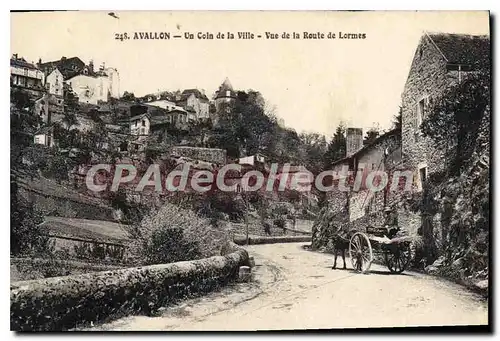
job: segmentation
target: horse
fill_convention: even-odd
[[[333,244],[334,262],[332,269],[336,269],[337,258],[339,249],[342,253],[343,264],[343,269],[346,269],[346,265],[345,254],[346,250],[348,250],[350,241],[349,234],[348,232],[344,231],[343,232],[341,227],[339,227],[334,233],[332,239]]]

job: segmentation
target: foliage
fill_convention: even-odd
[[[11,180],[11,227],[10,234],[11,254],[16,255],[37,255],[50,254],[53,250],[53,246],[48,236],[44,234],[40,225],[43,221],[43,214],[18,194],[18,187],[17,182]]]
[[[110,191],[108,195],[108,199],[112,207],[119,210],[123,213],[123,220],[131,224],[136,224],[140,223],[143,218],[148,214],[150,210],[149,206],[133,202],[128,199],[125,191],[122,187],[118,191],[114,192]]]
[[[367,131],[363,141],[363,145],[369,145],[375,142],[375,140],[379,137],[380,133],[380,129],[377,127],[373,127]]]
[[[18,177],[22,174],[26,174],[33,177],[37,175],[36,173],[37,167],[44,164],[39,158],[39,162],[26,163],[25,159],[31,155],[35,154],[33,146],[33,134],[39,127],[41,123],[40,117],[33,114],[34,103],[31,100],[28,94],[22,91],[11,89],[11,128],[10,141],[11,153],[10,200],[11,204],[10,211],[11,220],[10,225],[10,230],[11,254],[19,254],[48,253],[52,250],[48,237],[44,236],[39,226],[43,221],[43,216],[35,207],[20,196],[18,185]]]
[[[135,101],[136,99],[135,94],[131,92],[125,91],[122,96],[121,99],[127,101]]]
[[[402,108],[400,105],[398,114],[394,116],[392,123],[392,129],[396,129],[400,131],[401,131],[402,127]]]
[[[421,126],[424,135],[429,137],[435,141],[437,146],[447,153],[447,168],[454,174],[459,174],[463,169],[464,164],[469,160],[474,150],[475,142],[479,132],[480,124],[485,114],[489,113],[490,107],[490,78],[488,73],[478,73],[470,76],[460,83],[452,85],[445,93],[434,102],[430,113]]]
[[[219,253],[221,245],[228,240],[228,236],[226,232],[211,226],[209,220],[199,216],[191,210],[187,210],[171,204],[166,204],[158,210],[151,213],[143,219],[144,220],[130,232],[133,241],[130,248],[133,256],[139,264],[152,264],[167,263],[186,260],[203,258],[215,255]]]
[[[345,123],[341,122],[337,128],[329,144],[326,152],[324,156],[324,165],[325,169],[329,169],[331,164],[337,160],[344,158],[346,154],[346,130]]]
[[[424,245],[422,256],[427,258],[427,265],[439,256],[444,257],[443,266],[463,280],[475,276],[488,276],[488,244],[490,220],[489,193],[490,104],[490,79],[487,73],[476,73],[465,79],[462,83],[451,86],[441,97],[436,99],[429,114],[422,124],[424,135],[429,137],[435,145],[442,149],[447,155],[444,173],[429,178],[424,188],[420,210],[424,219],[422,229]]]

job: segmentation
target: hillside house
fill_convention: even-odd
[[[56,68],[46,77],[46,81],[45,86],[49,93],[54,95],[56,96],[60,96],[62,97],[64,93],[64,78],[61,72]]]
[[[181,107],[183,107],[186,111],[195,113],[194,118],[198,120],[203,120],[209,118],[209,100],[205,94],[203,90],[193,89],[185,89],[181,94],[176,100],[176,104]]]
[[[145,136],[149,135],[151,123],[151,119],[150,114],[146,113],[140,115],[134,116],[129,119],[130,134],[132,135],[139,136]]]
[[[39,97],[43,94],[44,90],[45,77],[42,71],[33,64],[26,61],[24,58],[20,57],[15,53],[10,60],[10,80],[11,86],[16,87],[28,92],[31,96],[35,97]]]

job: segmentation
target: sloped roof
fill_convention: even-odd
[[[62,74],[65,80],[73,77],[81,73],[81,70],[75,70],[69,67],[72,64],[78,64],[82,70],[85,66],[85,63],[78,57],[64,58],[64,57],[59,60],[42,63],[39,66],[39,68],[44,70],[58,68]]]
[[[236,97],[236,95],[231,83],[230,82],[228,78],[226,76],[226,78],[222,84],[220,86],[215,95],[215,99],[220,98],[228,97],[226,94],[227,91],[230,91],[230,93],[229,97],[234,97],[232,98]]]
[[[30,69],[37,70],[39,69],[33,64],[28,62],[23,58],[19,58],[21,59],[10,59],[10,66],[16,66]]]
[[[386,132],[379,136],[371,143],[367,145],[366,145],[355,153],[351,155],[335,161],[330,165],[336,165],[340,163],[346,162],[349,160],[362,155],[366,152],[371,149],[382,141],[392,136],[400,136],[402,132],[398,129],[393,129],[391,130]]]
[[[208,100],[207,96],[197,89],[187,89],[183,91],[181,95],[181,101],[185,100],[192,94],[194,94],[196,98],[207,100]]]
[[[489,61],[490,55],[490,40],[489,36],[481,35],[449,34],[451,33],[427,33],[427,34],[434,44],[440,51],[446,59],[448,63],[452,64],[473,65],[483,62]]]
[[[221,85],[219,89],[220,90],[233,90],[232,84],[231,83],[227,77],[226,77],[224,81]]]
[[[35,135],[43,135],[48,134],[52,132],[52,127],[50,126],[45,126],[41,128],[35,132]]]
[[[139,115],[138,115],[131,117],[130,117],[129,121],[132,121],[130,122],[137,120],[142,119],[140,118],[147,117],[149,120],[151,117],[152,116],[148,113],[144,113]]]

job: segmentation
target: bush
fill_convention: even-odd
[[[138,203],[128,200],[126,192],[122,189],[120,189],[116,192],[110,192],[108,199],[112,207],[119,210],[123,213],[123,220],[129,223],[134,224],[138,224],[149,211],[149,207],[143,204]]]
[[[132,241],[130,248],[131,256],[137,263],[147,265],[165,263],[204,258],[219,254],[220,246],[229,239],[227,232],[211,225],[210,220],[199,216],[191,210],[187,210],[171,204],[167,204],[145,217],[141,223],[130,232]]]

